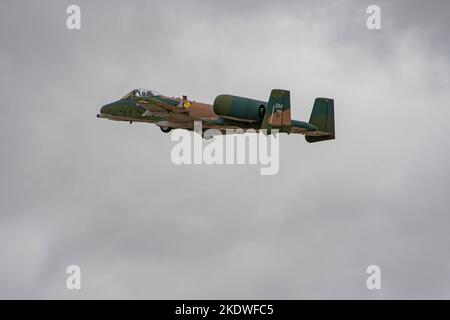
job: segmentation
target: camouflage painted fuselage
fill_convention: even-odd
[[[230,95],[218,95],[212,105],[189,100],[185,96],[181,98],[169,97],[144,89],[136,89],[131,92],[121,99],[112,103],[103,106],[97,117],[120,121],[156,123],[164,133],[177,128],[194,130],[194,121],[201,121],[203,130],[214,128],[223,132],[227,129],[253,129],[257,131],[264,129],[269,135],[275,130],[279,132],[305,134],[309,142],[313,142],[325,140],[334,139],[334,103],[332,99],[320,98],[316,99],[311,117],[309,122],[291,120],[290,99],[290,92],[286,90],[273,89],[268,102]]]

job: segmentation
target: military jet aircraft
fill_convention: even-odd
[[[223,134],[228,129],[253,129],[257,132],[265,128],[267,135],[276,132],[303,134],[308,142],[316,142],[335,139],[334,112],[334,100],[326,98],[316,98],[309,122],[291,120],[290,97],[290,91],[278,89],[272,89],[268,102],[230,95],[220,95],[216,97],[212,105],[189,100],[186,96],[179,98],[165,96],[152,90],[142,89],[134,89],[118,101],[104,105],[96,117],[121,121],[154,123],[165,133],[178,128],[194,131],[194,121],[201,121],[203,134],[209,128],[219,129]]]

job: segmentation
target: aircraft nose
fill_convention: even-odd
[[[106,115],[111,113],[112,105],[112,103],[104,105],[100,108],[100,113],[98,114],[97,115],[98,118],[102,117],[102,115]]]
[[[110,109],[111,105],[110,107],[110,104],[105,104],[107,105],[103,105],[100,110],[101,113],[107,113]]]

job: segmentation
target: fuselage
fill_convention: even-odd
[[[153,91],[138,89],[141,91],[135,90],[133,94],[129,94],[118,100],[103,106],[97,116],[101,118],[107,118],[111,120],[124,121],[130,121],[156,123],[162,125],[166,125],[170,122],[175,127],[182,126],[186,121],[186,114],[182,110],[189,110],[190,116],[201,119],[214,120],[220,118],[214,113],[212,105],[188,100],[187,97],[180,98],[170,97],[158,94]],[[164,107],[167,105],[172,106],[172,110],[168,110]],[[143,92],[151,92],[144,95]],[[139,96],[135,92],[140,92]]]
[[[100,112],[96,117],[119,121],[155,123],[165,132],[178,128],[193,130],[195,121],[201,121],[203,129],[214,128],[219,130],[234,129],[253,129],[257,131],[261,129],[268,102],[229,95],[219,95],[215,100],[213,105],[190,100],[185,96],[179,98],[162,95],[152,90],[140,89],[135,89],[117,101],[102,106]],[[290,125],[289,132],[298,133],[311,132],[317,130],[314,126],[306,122],[293,120],[288,120]]]

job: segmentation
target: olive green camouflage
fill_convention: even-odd
[[[261,131],[267,134],[279,132],[286,133],[303,134],[308,142],[316,142],[335,139],[334,112],[334,100],[326,98],[316,98],[309,122],[300,121],[291,119],[291,111],[290,94],[289,90],[276,89],[272,90],[268,102],[230,95],[218,95],[212,105],[189,100],[186,96],[176,98],[162,95],[152,90],[142,89],[135,89],[120,99],[102,107],[97,117],[120,121],[155,123],[164,132],[169,132],[173,129],[184,129],[194,131],[194,122],[201,121],[203,132],[212,128],[224,132],[230,129],[253,129],[257,132]]]

